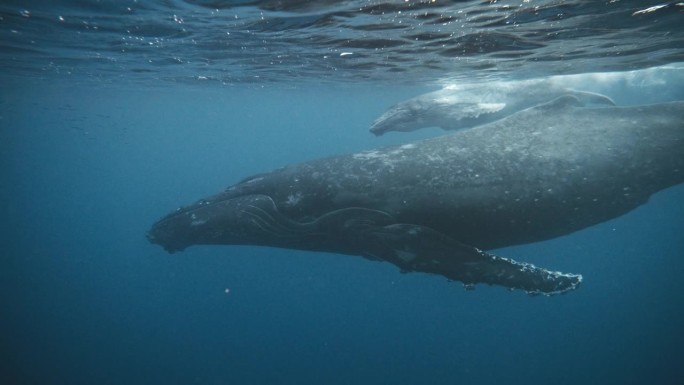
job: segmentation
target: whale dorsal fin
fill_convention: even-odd
[[[609,97],[603,94],[585,91],[581,91],[571,90],[569,94],[576,97],[585,104],[592,104],[601,105],[616,106],[616,103]]]
[[[559,110],[572,107],[583,107],[584,103],[577,97],[571,94],[567,94],[556,98],[546,103],[540,104],[529,108],[529,109],[540,110]]]

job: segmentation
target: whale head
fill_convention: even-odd
[[[273,201],[269,196],[256,194],[233,197],[226,197],[219,195],[199,201],[189,206],[181,208],[161,219],[154,224],[147,234],[147,238],[151,243],[160,245],[170,253],[181,251],[192,245],[203,244],[231,244],[235,245],[246,244],[263,244],[267,245],[287,237],[291,233],[297,233],[297,226],[279,213]]]
[[[430,125],[425,118],[425,104],[413,99],[396,104],[374,121],[369,129],[369,131],[377,136],[380,136],[391,131],[410,132]]]

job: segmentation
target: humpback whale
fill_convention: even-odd
[[[577,107],[580,103],[574,96],[564,96],[550,103],[526,109],[501,120],[483,126],[409,144],[320,159],[292,165],[244,179],[220,193],[197,201],[158,220],[147,233],[148,240],[173,253],[194,245],[240,244],[332,252],[392,263],[405,272],[425,272],[462,282],[468,289],[481,282],[543,295],[562,293],[579,287],[581,275],[562,273],[491,254],[488,250],[513,245],[541,241],[568,234],[621,215],[645,203],[651,194],[684,181],[684,102],[630,107]]]
[[[472,127],[492,122],[524,109],[551,101],[564,95],[571,95],[588,105],[616,105],[611,99],[604,95],[590,92],[573,90],[562,87],[552,80],[536,79],[464,86],[457,88],[448,88],[424,94],[396,104],[373,122],[369,130],[377,136],[393,131],[409,132],[426,127],[439,127],[446,130],[454,130]]]

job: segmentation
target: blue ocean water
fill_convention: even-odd
[[[680,384],[683,378],[684,334],[680,328],[684,313],[684,185],[657,192],[648,203],[619,218],[549,241],[497,250],[499,255],[585,275],[581,288],[563,296],[535,297],[483,285],[466,292],[459,283],[424,274],[401,274],[395,266],[350,256],[245,246],[199,246],[171,255],[144,239],[150,224],[175,208],[219,191],[245,177],[297,162],[441,135],[436,128],[375,138],[367,132],[369,124],[392,104],[437,88],[443,80],[464,77],[462,73],[431,73],[431,81],[364,81],[365,66],[349,67],[319,83],[311,73],[333,71],[313,64],[299,78],[295,58],[281,81],[237,78],[232,75],[255,61],[253,57],[225,72],[208,62],[208,77],[196,65],[138,71],[117,64],[117,53],[92,61],[98,35],[89,35],[88,46],[64,48],[69,55],[55,54],[54,66],[43,60],[63,42],[37,30],[47,46],[37,51],[21,45],[21,38],[3,46],[0,82],[0,215],[0,384],[352,384],[551,384]],[[572,62],[591,71],[613,66],[614,73],[571,78],[570,83],[609,95],[621,106],[684,99],[684,77],[681,67],[672,63],[683,54],[677,37],[674,45],[632,54],[641,71],[616,61],[582,57]],[[13,20],[41,14],[41,10],[6,6],[1,21],[3,36],[31,34]],[[145,11],[168,17],[179,10],[197,12],[198,2],[187,2],[173,10],[151,1]],[[110,11],[89,9],[77,0],[59,11],[88,18]],[[509,63],[496,77],[516,79],[515,65]],[[274,2],[261,2],[262,12],[294,12],[300,9],[272,10]],[[681,19],[681,9],[668,4],[669,16]],[[217,48],[197,47],[199,57]],[[320,12],[306,7],[304,16]],[[253,76],[260,66],[245,71]],[[29,69],[16,63],[35,63]],[[260,2],[243,2],[246,8]]]

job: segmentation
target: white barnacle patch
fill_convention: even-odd
[[[244,182],[245,183],[253,183],[258,182],[264,179],[262,178],[264,177],[256,177],[251,179],[250,179]]]
[[[443,157],[441,155],[433,154],[427,154],[426,159],[430,162],[439,162],[443,163],[444,161]]]
[[[481,115],[484,115],[500,111],[505,108],[506,104],[504,103],[477,103],[475,108],[471,112],[473,117],[477,118]]]
[[[387,155],[390,156],[395,157],[399,157],[404,156],[404,155],[403,151],[405,150],[405,146],[402,146],[389,152],[388,153]],[[384,157],[387,158],[387,156]],[[384,160],[387,161],[387,159]]]
[[[403,152],[401,148],[387,152],[379,151],[375,150],[363,152],[352,155],[353,159],[360,160],[370,162],[374,162],[373,166],[374,168],[374,172],[378,172],[377,167],[379,166],[385,168],[387,172],[393,172],[394,168],[396,165],[397,160],[403,157]]]
[[[375,150],[370,150],[372,151],[367,151],[359,153],[353,154],[353,158],[355,159],[362,160],[367,160],[378,159],[383,158],[383,156],[379,151]]]
[[[285,205],[291,207],[297,205],[301,200],[303,196],[301,192],[297,192],[292,194],[289,194],[285,202],[284,203]]]
[[[395,253],[396,257],[397,257],[403,261],[408,263],[417,258],[417,255],[414,253],[402,250],[395,250]]]
[[[191,216],[191,221],[190,225],[193,226],[198,226],[202,225],[206,223],[206,220],[198,219],[195,213],[192,213]]]

